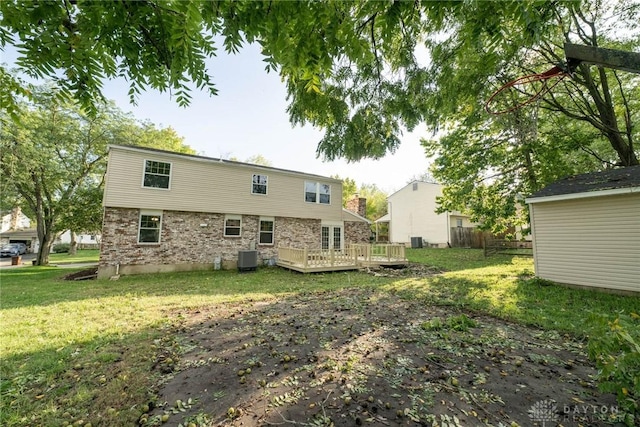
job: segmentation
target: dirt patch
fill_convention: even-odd
[[[362,270],[374,276],[383,277],[428,277],[443,273],[445,270],[439,268],[418,263],[409,263],[409,264],[400,268],[393,268],[381,266],[369,267]]]
[[[606,425],[616,407],[615,396],[598,392],[593,379],[596,372],[584,353],[583,344],[556,333],[527,328],[490,318],[446,308],[426,306],[418,301],[406,301],[387,293],[358,290],[312,293],[276,301],[252,302],[214,307],[207,311],[180,312],[181,325],[156,343],[159,350],[154,369],[163,374],[154,408],[140,418],[141,424],[177,426],[227,425],[248,426],[276,425],[349,426],[444,425],[455,426]]]

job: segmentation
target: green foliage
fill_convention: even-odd
[[[621,313],[613,320],[603,315],[594,315],[592,320],[594,327],[590,336],[588,349],[590,358],[594,360],[599,370],[598,376],[599,388],[603,391],[616,394],[620,408],[640,419],[640,315],[634,311],[629,314]],[[628,425],[634,425],[633,420]]]
[[[461,332],[465,332],[477,326],[477,322],[464,314],[449,317],[444,321],[439,317],[435,317],[421,324],[421,328],[428,331],[451,330]]]
[[[36,223],[40,247],[37,260],[38,264],[46,264],[49,251],[55,234],[70,229],[77,232],[97,232],[101,229],[103,180],[106,169],[107,145],[112,144],[149,145],[154,147],[190,153],[194,153],[171,128],[159,129],[149,123],[140,124],[111,104],[95,104],[100,108],[91,115],[70,100],[63,100],[60,92],[50,87],[33,87],[32,102],[20,104],[17,121],[9,120],[6,114],[0,114],[0,119],[4,124],[0,129],[0,173],[2,177],[3,207],[21,206],[25,214]]]
[[[343,191],[342,196],[342,200],[343,206],[346,206],[347,202],[357,195],[366,199],[366,219],[375,220],[381,217],[387,213],[387,194],[381,190],[374,184],[361,184],[359,188],[358,187],[356,181],[351,178],[341,178],[337,175],[333,175],[332,178],[338,179],[342,180],[342,187]]]
[[[403,132],[424,123],[436,137],[424,141],[427,154],[437,156],[432,175],[447,188],[441,200],[441,210],[461,210],[496,233],[528,221],[523,199],[550,182],[571,173],[638,164],[640,128],[633,123],[640,105],[638,76],[583,64],[531,107],[498,118],[485,113],[485,102],[497,88],[520,76],[544,71],[565,60],[562,45],[568,41],[632,51],[639,47],[640,3],[631,0],[544,2],[536,0],[483,2],[405,1],[347,2],[339,0],[287,2],[227,1],[195,1],[98,2],[92,1],[32,2],[0,1],[0,47],[11,45],[18,49],[17,69],[30,77],[51,78],[61,87],[60,98],[73,94],[87,111],[99,112],[103,80],[123,75],[129,80],[131,101],[146,88],[170,91],[180,105],[188,105],[194,87],[215,94],[212,74],[205,65],[221,45],[227,52],[238,53],[244,43],[260,44],[267,72],[278,72],[286,84],[292,124],[309,124],[326,130],[317,148],[317,155],[329,160],[342,157],[350,161],[382,157],[397,150]],[[16,118],[18,96],[30,94],[27,85],[0,67],[0,100],[8,115]],[[538,88],[533,86],[508,95],[532,96]],[[380,203],[366,215],[374,219],[384,211]],[[144,143],[155,144],[153,137]]]
[[[68,253],[70,249],[70,244],[68,243],[60,243],[62,244],[57,244],[53,245],[52,250],[53,252],[57,254],[60,253]]]
[[[251,156],[245,160],[245,163],[247,163],[264,166],[273,166],[271,161],[267,159],[267,158],[260,154],[256,154],[258,155]]]
[[[444,93],[460,94],[473,80],[476,91],[469,91],[467,99],[474,98],[487,79],[462,80],[452,71],[461,65],[466,69],[478,70],[477,77],[486,77],[485,72],[502,60],[511,58],[519,46],[526,46],[538,40],[555,21],[555,4],[535,1],[477,2],[346,2],[339,0],[316,2],[195,1],[97,2],[86,1],[31,3],[7,0],[0,3],[0,46],[14,45],[19,54],[16,66],[29,77],[53,79],[60,87],[62,96],[73,94],[85,108],[95,112],[102,97],[102,83],[109,78],[126,76],[130,84],[130,96],[133,102],[139,93],[148,88],[171,92],[180,105],[188,105],[193,87],[215,94],[216,90],[206,60],[215,56],[219,44],[228,52],[238,53],[244,43],[260,43],[267,71],[278,71],[286,83],[290,102],[288,110],[293,123],[308,123],[325,129],[326,133],[318,147],[318,153],[328,159],[339,157],[355,160],[365,157],[379,158],[399,147],[402,129],[411,129],[443,107]],[[481,51],[494,58],[484,63],[456,63],[471,51]],[[9,91],[21,84],[10,78]],[[425,68],[426,57],[431,57],[434,66]]]
[[[342,180],[342,206],[346,206],[347,201],[351,199],[357,192],[357,184],[355,180],[347,177],[343,179],[338,175],[332,175],[331,178]]]
[[[436,106],[430,113],[432,120],[439,122],[439,133],[422,141],[428,155],[436,157],[432,172],[438,181],[446,186],[439,209],[465,211],[486,228],[501,233],[513,225],[524,225],[529,218],[523,199],[553,181],[574,174],[636,164],[640,152],[634,143],[640,136],[640,131],[629,119],[640,106],[640,99],[632,95],[640,90],[640,79],[637,74],[619,72],[582,64],[571,78],[566,78],[534,104],[499,116],[486,114],[483,103],[501,86],[518,77],[545,71],[564,60],[563,42],[579,40],[581,44],[604,46],[631,51],[640,46],[637,23],[640,13],[639,3],[621,0],[614,2],[566,2],[549,5],[548,9],[532,7],[531,13],[523,12],[520,18],[537,21],[543,31],[531,38],[532,34],[520,34],[523,22],[506,20],[492,30],[489,18],[475,40],[465,30],[431,42]],[[504,93],[531,98],[542,86],[528,85]],[[544,17],[549,10],[556,14],[556,25],[546,27]],[[500,53],[484,47],[485,43],[495,43],[503,49]],[[510,47],[493,38],[500,33]],[[513,106],[517,101],[507,99],[505,105]],[[608,25],[610,19],[616,19],[616,27]]]
[[[366,198],[366,217],[371,220],[375,221],[386,214],[388,208],[387,199],[388,195],[374,184],[362,184],[358,192],[359,196]]]

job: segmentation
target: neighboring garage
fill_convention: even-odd
[[[529,203],[536,276],[560,283],[640,293],[640,165],[574,176],[555,182],[525,200]]]

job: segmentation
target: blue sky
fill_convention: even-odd
[[[421,129],[411,134],[405,133],[400,147],[394,154],[377,161],[367,160],[356,163],[348,163],[344,161],[324,162],[316,157],[316,146],[322,135],[321,131],[310,126],[292,128],[287,115],[286,87],[277,73],[266,73],[258,46],[250,45],[244,47],[237,55],[228,55],[220,49],[217,57],[210,61],[210,70],[219,92],[217,96],[210,97],[207,93],[194,90],[191,106],[185,108],[179,107],[169,94],[149,91],[140,95],[137,106],[130,105],[127,94],[128,86],[125,80],[110,81],[105,84],[104,93],[107,98],[114,100],[117,106],[125,111],[130,111],[140,120],[149,120],[158,125],[173,127],[198,154],[214,157],[235,157],[242,161],[259,153],[277,167],[328,176],[337,175],[354,179],[359,184],[374,184],[389,194],[403,187],[412,177],[422,174],[427,170],[429,163],[419,143]],[[3,54],[2,62],[12,63],[14,53],[7,49]]]

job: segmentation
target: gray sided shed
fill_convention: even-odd
[[[563,284],[600,288],[625,292],[640,293],[640,165],[574,176],[553,183],[526,199],[530,210],[536,276]]]

